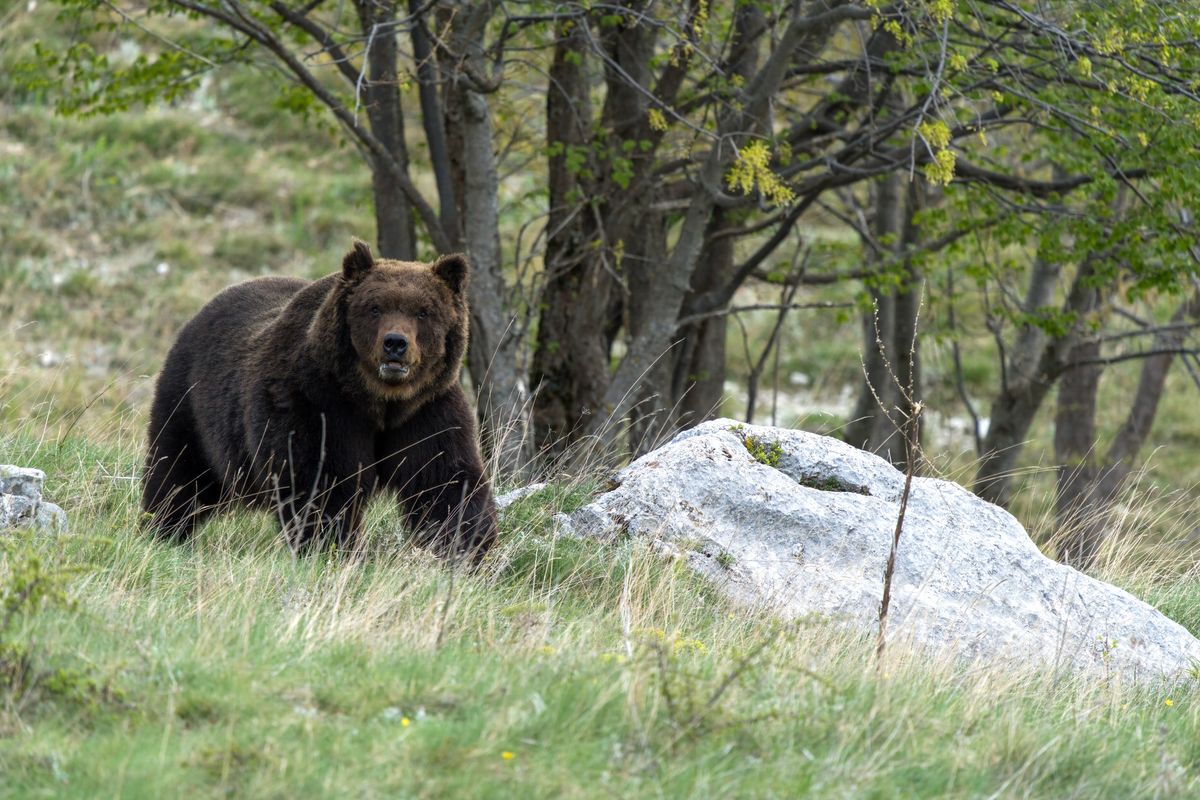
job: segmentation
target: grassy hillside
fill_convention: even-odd
[[[73,532],[56,538],[9,537],[0,563],[0,587],[19,575],[65,580],[76,607],[17,612],[1,629],[0,796],[505,797],[915,797],[1189,797],[1200,791],[1200,706],[1192,689],[1141,690],[1115,683],[965,670],[893,649],[877,672],[870,643],[817,623],[781,626],[726,604],[678,567],[632,542],[603,548],[550,537],[549,514],[584,502],[587,486],[557,486],[518,503],[503,516],[504,543],[481,573],[455,573],[396,539],[397,519],[384,505],[372,510],[367,551],[359,558],[292,558],[265,515],[233,515],[207,525],[194,546],[155,544],[136,532],[137,442],[104,446],[75,433],[56,443],[27,425],[0,437],[5,460],[40,464],[52,473],[48,494],[72,509]],[[1194,630],[1200,629],[1200,587],[1189,581],[1145,586],[1146,594]]]
[[[270,272],[312,275],[328,273],[351,239],[371,218],[353,154],[340,152],[329,140],[274,146],[220,117],[206,120],[178,110],[105,118],[66,121],[39,107],[5,107],[0,130],[0,311],[9,345],[0,356],[0,419],[11,421],[52,396],[55,416],[73,413],[91,403],[100,411],[139,411],[145,404],[146,378],[157,369],[176,329],[212,294],[235,280]]]

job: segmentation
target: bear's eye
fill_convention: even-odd
[[[380,307],[376,305],[370,308],[370,313],[372,317],[377,318],[381,316],[381,311]]]
[[[428,315],[428,311],[425,309],[421,309],[417,315],[418,319],[422,320],[427,319]]]

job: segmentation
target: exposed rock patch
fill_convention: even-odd
[[[718,419],[681,434],[665,446],[636,460],[616,476],[617,486],[575,513],[558,518],[568,535],[606,539],[625,535],[644,538],[686,559],[686,563],[739,602],[789,618],[817,615],[869,634],[876,628],[883,576],[905,477],[886,461],[837,440],[800,431],[745,425]],[[1138,679],[1182,679],[1200,663],[1200,642],[1177,623],[1126,592],[1043,556],[1015,517],[956,484],[920,476],[914,479],[897,560],[889,623],[890,636],[971,661],[1064,669],[1072,672],[1126,675]]]
[[[547,484],[543,482],[539,482],[515,489],[500,495],[495,498],[495,503],[498,510],[503,510],[514,503],[538,492],[545,488]]]
[[[0,530],[11,528],[29,528],[50,532],[56,532],[66,527],[66,514],[60,507],[42,499],[42,492],[46,475],[40,470],[9,465],[0,465]]]

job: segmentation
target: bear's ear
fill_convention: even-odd
[[[460,253],[441,257],[432,267],[433,273],[448,286],[455,295],[461,295],[465,292],[469,273],[469,265],[466,257]]]
[[[362,277],[374,267],[374,258],[369,246],[362,240],[354,239],[353,248],[343,259],[343,277],[348,280],[356,280]]]

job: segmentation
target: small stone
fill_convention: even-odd
[[[54,368],[62,365],[65,359],[62,355],[51,350],[46,350],[39,354],[38,361],[39,365],[44,368]]]
[[[45,477],[41,470],[10,465],[0,465],[0,530],[8,528],[29,528],[40,531],[59,532],[66,528],[67,520],[66,514],[58,505],[41,500]]]
[[[41,470],[10,465],[0,465],[0,494],[20,495],[36,501],[40,500],[46,475]]]
[[[59,533],[65,530],[67,525],[67,517],[65,511],[55,504],[44,501],[38,504],[34,517],[33,526],[36,530],[49,533]]]

